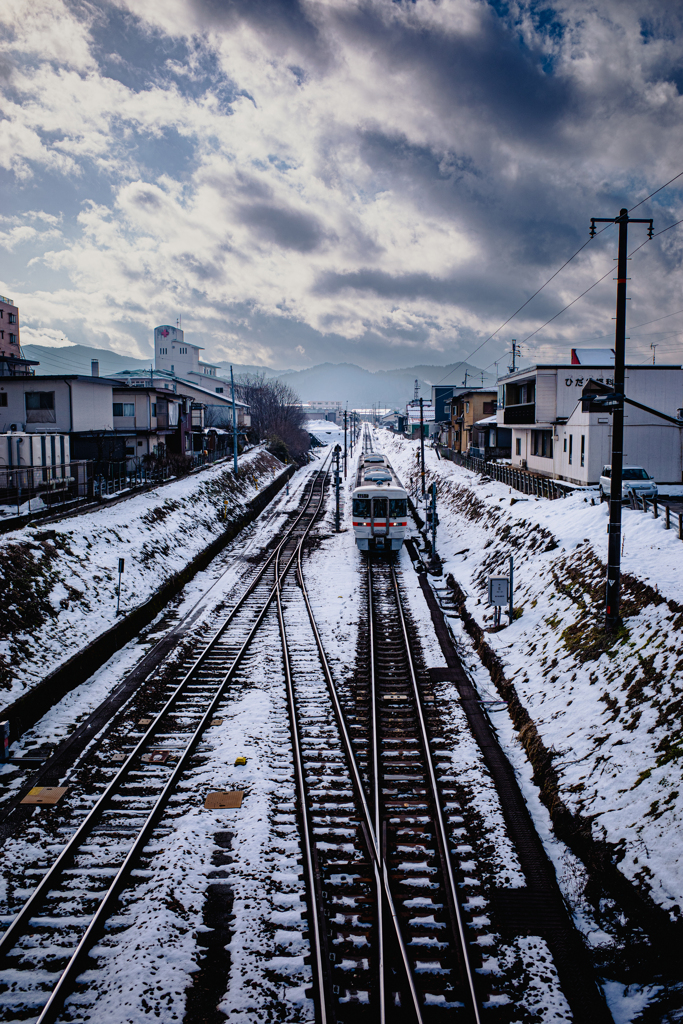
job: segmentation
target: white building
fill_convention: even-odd
[[[544,475],[581,485],[597,484],[603,466],[611,462],[612,417],[606,410],[582,412],[582,392],[590,377],[613,387],[614,365],[551,364],[533,366],[498,379],[497,423],[512,428],[512,465]],[[659,483],[681,483],[683,466],[682,429],[626,403],[624,417],[624,463],[643,466]],[[625,393],[627,397],[675,418],[683,405],[683,368],[679,366],[626,366]]]
[[[217,376],[218,365],[200,362],[199,354],[204,348],[185,341],[183,332],[180,328],[163,325],[155,328],[154,333],[155,357],[155,367],[159,370],[164,370],[178,377],[190,379],[198,383],[200,378],[204,382],[202,386],[209,386],[213,383],[205,379]],[[216,387],[216,391],[222,394],[223,388]]]

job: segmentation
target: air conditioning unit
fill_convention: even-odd
[[[521,468],[526,470],[527,468],[527,461],[526,459],[522,459],[521,462]]]
[[[11,423],[10,426],[10,432],[24,432],[24,423]]]

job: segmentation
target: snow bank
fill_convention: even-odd
[[[242,517],[251,498],[285,469],[282,463],[263,449],[255,449],[240,458],[240,479],[236,481],[227,462],[129,499],[49,526],[34,525],[0,537],[0,584],[5,601],[0,646],[0,711],[116,623],[118,558],[126,559],[121,591],[121,611],[128,612],[143,605],[168,581],[222,534],[226,526]]]
[[[641,512],[624,509],[623,628],[615,638],[606,636],[603,628],[607,506],[590,504],[581,493],[553,502],[526,496],[441,459],[426,449],[428,480],[438,482],[440,526],[436,544],[444,563],[444,575],[451,572],[466,597],[466,609],[483,629],[491,627],[490,611],[486,606],[486,580],[490,574],[507,574],[509,554],[514,555],[516,620],[511,627],[485,637],[500,660],[507,680],[513,683],[550,754],[559,794],[571,812],[584,818],[594,840],[607,842],[621,871],[676,919],[683,901],[683,779],[682,673],[683,579],[679,569],[683,547],[675,532]],[[382,431],[380,443],[407,484],[416,473],[416,444]]]

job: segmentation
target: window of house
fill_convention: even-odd
[[[0,309],[0,319],[4,318],[4,311]]]
[[[580,463],[581,467],[585,467],[585,435],[581,435],[580,454]]]
[[[4,330],[0,330],[0,339],[4,340],[4,334],[5,334]]]
[[[134,447],[126,446],[125,452],[127,456],[130,455],[134,455],[135,453],[135,449]]]
[[[17,344],[17,338],[16,334],[10,333],[9,336],[9,340],[10,344]]]
[[[568,461],[570,465],[572,464],[573,454],[573,435],[569,435]]]
[[[552,458],[553,454],[553,436],[552,431],[532,431],[532,454],[539,457]]]
[[[563,444],[563,449],[566,454],[567,450],[567,439],[565,436]]]
[[[52,423],[56,422],[54,402],[55,392],[34,391],[25,393],[26,423]]]
[[[8,319],[10,323],[15,323],[17,322],[17,318],[15,314],[10,313],[8,316]]]
[[[119,403],[115,402],[113,405],[113,417],[133,417],[135,414],[135,407],[134,403]]]
[[[224,387],[216,387],[216,393],[220,393],[222,394],[224,389],[222,388]]]
[[[151,415],[154,417],[158,416],[157,415],[157,405],[156,403],[152,403],[151,408]]]
[[[465,412],[468,413],[469,413],[470,409],[470,404],[469,402],[465,402]]]
[[[0,393],[0,407],[7,407],[8,403],[7,393]]]
[[[516,446],[515,450],[517,456],[521,456],[521,438],[517,437],[519,438],[516,438]]]

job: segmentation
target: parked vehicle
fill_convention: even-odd
[[[632,493],[637,497],[655,497],[658,493],[658,489],[654,480],[643,467],[624,465],[622,471],[622,500],[629,499]],[[611,465],[605,465],[600,479],[599,486],[601,500],[609,500],[611,484]]]

